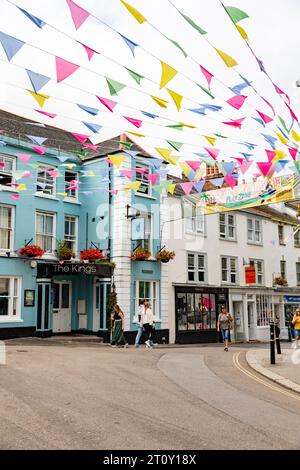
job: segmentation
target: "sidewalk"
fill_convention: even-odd
[[[290,349],[282,349],[282,354],[280,355],[276,354],[276,365],[270,365],[270,353],[269,349],[255,349],[247,351],[246,358],[249,366],[259,373],[271,380],[293,391],[300,393],[300,349],[296,350]]]

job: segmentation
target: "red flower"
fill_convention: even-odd
[[[40,246],[36,245],[29,245],[22,247],[19,251],[20,255],[26,256],[29,257],[39,257],[43,256],[45,252]]]
[[[81,251],[80,254],[80,259],[83,260],[88,260],[92,262],[103,258],[104,257],[102,252],[100,249],[96,249],[90,248],[91,249],[86,249]]]

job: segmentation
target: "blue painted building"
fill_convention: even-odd
[[[168,342],[168,331],[166,317],[161,308],[161,267],[154,254],[160,249],[160,194],[154,192],[143,172],[154,171],[145,155],[136,152],[132,156],[110,143],[100,147],[100,155],[90,153],[83,159],[74,152],[73,147],[64,142],[61,149],[57,150],[57,136],[64,137],[66,133],[55,129],[54,145],[40,155],[32,149],[33,145],[23,135],[17,139],[12,131],[1,134],[0,167],[0,338],[33,335],[48,336],[55,333],[94,333],[105,336],[108,325],[106,310],[107,297],[114,283],[118,297],[118,302],[123,309],[126,317],[125,326],[129,341],[133,341],[137,327],[136,322],[137,306],[141,298],[148,298],[153,305],[157,328],[161,330],[161,337]],[[125,156],[121,169],[133,169],[140,187],[135,191],[130,188],[126,191],[126,178],[118,168],[107,161],[108,147],[112,154]],[[91,247],[100,249],[109,261],[94,264],[80,261],[80,251]],[[74,259],[62,262],[57,259],[57,247],[62,240],[76,253]],[[41,258],[35,259],[20,255],[20,248],[34,244],[38,245],[46,252]],[[152,253],[149,261],[131,261],[131,254],[136,247],[143,247]],[[48,128],[40,129],[40,135],[47,136]],[[52,142],[53,130],[48,142]],[[111,262],[116,263],[113,270]]]

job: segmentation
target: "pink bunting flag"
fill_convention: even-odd
[[[82,43],[78,41],[84,48],[87,54],[89,62],[90,61],[95,53],[98,54],[98,52]]]
[[[252,161],[248,161],[245,159],[242,163],[240,167],[240,169],[243,175],[244,174],[248,171],[248,170],[252,164],[253,163]]]
[[[197,171],[197,170],[201,164],[203,162],[195,161],[187,161],[184,163],[188,164],[193,171]]]
[[[51,113],[40,110],[35,109],[35,111],[46,116],[50,118],[54,118],[58,115]]]
[[[81,7],[76,4],[71,0],[66,0],[67,5],[68,4],[75,28],[78,29],[90,15],[90,13],[85,10]]]
[[[203,67],[204,66],[199,65],[201,70],[201,71],[205,77],[207,81],[208,85],[209,89],[210,87],[211,81],[214,76],[215,75],[211,74],[208,70]]]
[[[271,103],[263,97],[261,96],[259,97],[271,108],[274,115],[275,116],[276,112],[275,114],[275,110]]]
[[[121,170],[120,173],[121,175],[125,176],[129,179],[133,178],[132,177],[135,173],[135,171],[133,170]]]
[[[0,167],[5,167],[5,162],[0,162]]]
[[[31,172],[27,170],[25,171],[24,172],[22,176],[22,178],[31,178],[32,176]]]
[[[106,98],[104,98],[97,96],[98,100],[111,112],[113,112],[114,107],[116,106],[117,102],[114,101]]]
[[[228,185],[232,188],[237,184],[237,179],[229,176],[225,176],[224,180],[225,180]]]
[[[146,168],[133,168],[133,170],[134,170],[138,173],[144,174],[144,173],[148,171]]]
[[[266,124],[274,120],[272,119],[274,118],[272,118],[261,112],[257,110],[256,110],[259,115],[264,122]]]
[[[52,178],[56,178],[58,176],[59,172],[58,170],[51,170],[47,172]]]
[[[25,164],[27,164],[30,159],[32,155],[24,154],[15,154],[17,157],[18,158]]]
[[[276,152],[272,150],[265,150],[265,151],[267,155],[269,163],[270,162],[272,162],[272,161],[276,156]]]
[[[86,141],[89,137],[90,136],[76,133],[71,133],[79,142],[83,144],[83,143],[87,142]]]
[[[108,190],[106,189],[105,191],[114,195],[117,195],[118,194],[118,190],[112,189],[113,190]]]
[[[285,104],[287,108],[288,108],[291,115],[298,123],[298,118],[293,111],[290,106],[286,103]]]
[[[125,116],[123,116],[125,119],[135,126],[135,127],[140,128],[142,124],[142,121],[138,119],[133,118]]]
[[[18,194],[13,194],[9,196],[11,197],[10,198],[14,200],[18,200],[20,197],[20,195]]]
[[[208,148],[204,147],[204,150],[215,160],[216,160],[220,152],[220,150],[218,149],[212,148]]]
[[[241,166],[245,159],[241,157],[231,157],[236,160],[237,160],[237,161],[239,165],[240,166]]]
[[[222,123],[233,127],[240,128],[241,128],[242,123],[245,118],[246,117],[234,120],[228,122],[224,122]]]
[[[283,91],[274,83],[273,84],[274,86],[276,91],[278,91],[276,92],[283,95],[287,98],[289,105],[290,103],[290,99],[288,95]]]
[[[56,56],[55,58],[56,66],[57,81],[58,83],[64,80],[76,71],[80,66],[78,65],[61,58]]]
[[[298,155],[298,150],[297,148],[289,147],[288,146],[288,150],[290,154],[294,161],[295,159],[296,161],[297,153]]]
[[[38,146],[34,146],[33,148],[38,154],[43,155],[47,149],[46,147]]]
[[[150,184],[155,185],[157,180],[158,179],[160,175],[158,174],[145,174],[146,179],[147,179],[152,183]]]
[[[9,186],[16,187],[16,188],[21,184],[17,183],[13,182],[14,183],[8,183],[5,185]]]
[[[86,143],[82,146],[85,148],[92,149],[90,150],[97,151],[98,147],[98,145],[90,144],[91,143]]]
[[[266,176],[269,172],[272,166],[272,162],[256,162],[256,164],[260,170],[263,175]]]
[[[180,183],[180,185],[186,195],[189,195],[192,189],[193,189],[194,183],[192,182],[186,182],[184,183]]]
[[[227,100],[227,103],[236,109],[240,109],[244,103],[244,102],[247,97],[248,96],[240,95],[236,95]]]

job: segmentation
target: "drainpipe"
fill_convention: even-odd
[[[88,249],[88,218],[89,220],[88,211],[86,214],[86,249]]]

